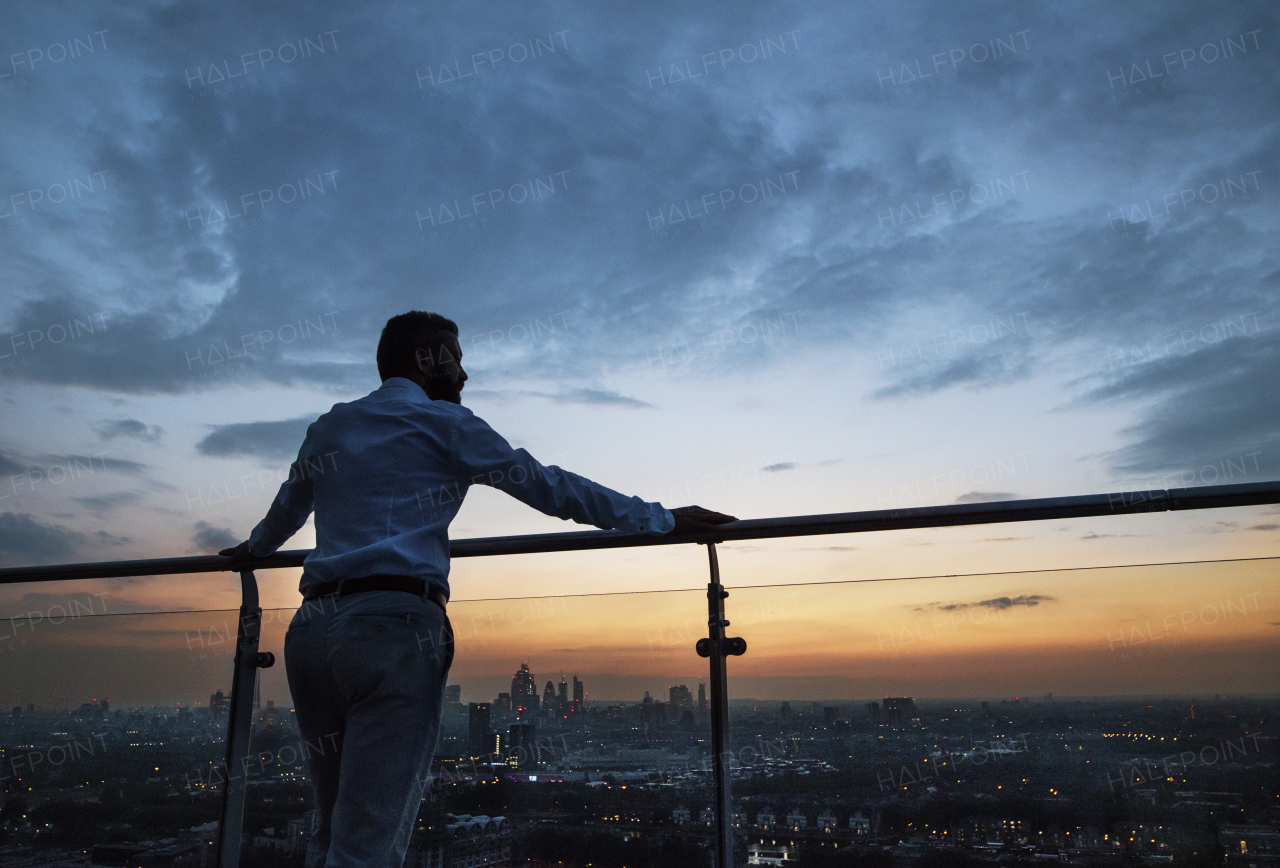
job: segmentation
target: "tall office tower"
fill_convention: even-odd
[[[585,687],[583,682],[578,679],[576,675],[573,678],[573,703],[571,707],[574,712],[580,712],[584,710],[585,694]]]
[[[879,724],[881,718],[880,711],[881,713],[880,704],[874,701],[866,703],[866,709],[869,717],[873,724]]]
[[[444,694],[444,700],[446,705],[453,705],[460,704],[460,696],[461,686],[455,684],[446,686]]]
[[[558,686],[558,698],[562,707],[561,712],[565,710],[563,707],[568,705],[569,702],[568,687],[562,671],[561,675],[561,679]]]
[[[552,681],[548,680],[544,689],[542,701],[543,707],[554,712],[556,710],[557,702],[555,689]]]
[[[823,708],[824,714],[824,723],[828,726],[834,725],[837,721],[839,710],[839,708],[834,706],[827,706]]]
[[[496,707],[500,710],[508,712],[512,710],[511,693],[501,692],[498,695],[496,703]]]
[[[478,757],[486,756],[490,749],[490,703],[469,703],[468,750],[469,756]]]
[[[101,701],[100,706],[101,716],[106,717],[109,713],[109,699],[105,699]]]
[[[528,663],[522,663],[520,668],[515,674],[512,681],[511,696],[512,704],[515,711],[531,710],[536,711],[538,707],[538,696],[533,674],[529,670]]]
[[[704,710],[708,707],[706,692],[706,687],[705,683],[700,683],[698,686],[698,708]]]
[[[784,721],[789,720],[791,713],[790,703],[786,701],[781,703],[780,712],[780,718]]]
[[[655,702],[653,705],[655,716],[655,725],[661,727],[665,725],[666,721],[666,717],[667,703],[659,702]]]
[[[538,769],[538,754],[536,746],[536,727],[530,723],[516,723],[509,727],[508,747],[510,756],[516,759],[517,768],[523,770]]]
[[[209,707],[209,713],[211,717],[216,719],[222,715],[226,710],[225,697],[222,690],[219,690],[210,696]]]
[[[642,721],[646,726],[652,722],[654,701],[648,691],[645,691],[644,697],[642,702],[641,711]]]
[[[682,708],[692,706],[692,694],[685,684],[669,687],[669,701],[672,706]]]

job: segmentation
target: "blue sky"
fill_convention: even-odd
[[[244,537],[265,510],[310,418],[378,386],[372,354],[383,322],[406,309],[436,310],[459,322],[469,382],[463,401],[534,456],[671,507],[692,501],[748,518],[1278,478],[1280,346],[1277,342],[1280,34],[1268,2],[1017,5],[980,10],[939,2],[856,4],[488,4],[481,10],[442,10],[410,4],[71,4],[6,10],[0,78],[0,250],[0,401],[0,561],[8,565],[206,553]],[[1275,549],[1276,511],[1254,509],[1118,523],[971,531],[867,541],[865,569],[882,574],[953,567],[958,556],[977,569],[1267,554]],[[474,490],[453,529],[457,537],[569,529],[493,492]],[[519,584],[468,564],[477,597]],[[549,586],[570,591],[595,580],[565,568]],[[690,579],[620,575],[619,587]]]

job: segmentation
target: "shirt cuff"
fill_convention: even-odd
[[[673,514],[667,509],[658,504],[653,504],[654,509],[651,509],[651,520],[646,524],[650,525],[645,529],[645,532],[660,534],[665,534],[671,532],[675,526],[675,520]]]

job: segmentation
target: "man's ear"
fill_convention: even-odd
[[[430,350],[423,348],[415,348],[415,365],[420,372],[424,375],[429,375],[435,364],[431,354]]]

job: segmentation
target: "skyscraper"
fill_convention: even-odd
[[[468,750],[470,757],[480,757],[488,755],[491,749],[490,728],[490,703],[469,703]]]
[[[690,707],[692,704],[692,694],[686,685],[678,685],[669,688],[669,701],[672,706],[681,708]]]
[[[460,704],[460,696],[461,686],[456,684],[446,686],[444,694],[444,700],[446,705],[456,704]]]
[[[544,708],[548,709],[554,713],[557,709],[557,700],[555,688],[552,681],[548,680],[545,687],[542,700]]]
[[[510,693],[500,692],[495,703],[497,709],[504,711],[512,711],[512,701]]]
[[[708,707],[707,703],[706,688],[705,682],[698,685],[698,708],[704,711]]]
[[[536,684],[527,663],[522,663],[512,680],[511,697],[513,709],[518,712],[526,709],[536,711],[539,705]]]
[[[572,711],[577,712],[584,711],[585,689],[584,683],[575,675],[573,678],[573,690]]]
[[[565,680],[563,672],[562,671],[558,689],[558,697],[561,707],[562,705],[561,711],[564,712],[564,707],[569,704],[568,686]]]
[[[536,730],[534,725],[530,723],[516,723],[509,727],[509,747],[510,755],[516,759],[518,769],[523,770],[538,769],[538,755],[536,745]]]

